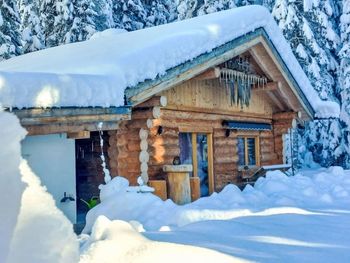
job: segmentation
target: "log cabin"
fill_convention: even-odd
[[[154,187],[157,195],[164,199],[175,196],[181,190],[192,196],[185,203],[221,190],[228,184],[241,184],[245,174],[253,174],[261,166],[285,163],[285,147],[283,137],[296,122],[302,124],[321,114],[323,109],[336,108],[329,102],[321,102],[312,87],[274,21],[266,9],[256,6],[235,9],[175,23],[128,33],[117,34],[110,30],[92,40],[53,48],[25,55],[0,63],[0,99],[5,107],[16,114],[28,132],[27,138],[23,141],[22,154],[53,195],[57,204],[74,223],[84,219],[78,218],[85,213],[83,201],[99,195],[98,185],[104,183],[104,175],[101,158],[103,153],[111,177],[124,176],[133,186],[141,182]],[[176,189],[173,184],[177,184],[175,176],[184,173],[188,175],[186,188]],[[28,100],[18,95],[25,92]]]

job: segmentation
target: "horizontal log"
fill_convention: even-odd
[[[272,116],[273,120],[288,120],[292,121],[291,120],[298,117],[298,113],[296,112],[281,112],[277,113],[274,113]]]
[[[152,107],[158,106],[161,107],[166,107],[167,105],[167,97],[165,96],[153,96],[152,98],[136,106],[137,108]]]
[[[220,155],[216,155],[215,157],[214,155],[214,163],[229,163],[238,162],[238,157],[237,155],[233,156]]]
[[[162,156],[166,155],[173,156],[177,156],[180,154],[180,150],[179,146],[174,145],[174,146],[165,145],[165,146],[152,147],[148,150],[149,154],[155,157],[156,159],[156,156]]]
[[[198,75],[191,80],[200,81],[205,80],[218,79],[220,76],[220,68],[216,67],[213,67]]]
[[[142,119],[146,121],[148,120],[146,119],[156,119],[160,118],[161,114],[161,110],[160,107],[152,107],[154,108],[149,108],[143,109],[145,108],[139,109],[137,109],[137,108],[132,111],[131,119],[133,120]]]
[[[214,155],[236,155],[237,153],[237,149],[236,147],[232,147],[225,146],[221,147],[214,147]]]

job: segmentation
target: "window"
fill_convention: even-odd
[[[254,137],[238,137],[238,145],[237,143],[238,151],[238,160],[239,166],[254,166],[259,165],[259,157],[258,153],[259,151],[258,142],[258,138]]]

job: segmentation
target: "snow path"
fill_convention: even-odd
[[[350,255],[350,227],[348,224],[350,221],[350,210],[317,210],[319,211],[308,211],[322,214],[279,214],[275,215],[242,217],[226,221],[205,221],[192,224],[174,230],[169,232],[145,232],[144,235],[152,240],[199,246],[200,247],[208,248],[243,259],[261,262],[348,262]]]

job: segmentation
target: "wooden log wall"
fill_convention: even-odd
[[[131,121],[123,122],[119,125],[119,130],[110,132],[110,147],[109,151],[111,172],[113,176],[119,175],[127,177],[132,185],[137,184],[137,179],[140,175],[146,183],[149,180],[165,180],[165,174],[162,169],[164,165],[171,165],[175,157],[180,155],[179,138],[179,132],[213,133],[213,153],[214,181],[215,191],[219,191],[229,183],[239,183],[238,171],[237,134],[233,132],[227,137],[226,130],[222,125],[222,120],[243,120],[259,122],[265,122],[269,120],[253,114],[246,116],[196,112],[196,111],[174,109],[166,106],[163,99],[163,105],[160,105],[160,99],[153,99],[133,109]],[[251,136],[260,136],[260,165],[279,164],[283,163],[283,150],[282,135],[287,132],[292,123],[289,114],[274,114],[273,125],[273,131],[253,132]]]
[[[285,112],[283,113],[277,113],[273,115],[273,130],[274,146],[274,150],[277,155],[276,163],[281,164],[283,163],[283,135],[288,133],[289,129],[292,127],[292,123],[293,119],[297,118],[297,113],[293,112]]]
[[[160,114],[160,107],[165,106],[167,102],[165,97],[153,97],[152,99],[144,103],[133,109],[132,114],[132,120],[121,122],[118,130],[109,132],[110,136],[110,146],[109,150],[111,173],[112,176],[118,176],[118,175],[126,177],[129,181],[131,185],[137,185],[137,179],[140,175],[144,182],[147,183],[149,179],[148,174],[149,169],[148,164],[150,158],[148,138],[155,119],[159,118]]]
[[[193,112],[169,109],[165,107],[161,109],[161,114],[159,118],[153,120],[148,139],[148,150],[150,157],[148,164],[148,175],[151,180],[158,180],[165,179],[165,175],[162,170],[163,165],[170,165],[175,157],[180,155],[179,140],[179,133],[182,131],[189,131],[201,133],[206,133],[210,130],[213,134],[214,175],[214,181],[215,191],[219,191],[229,183],[236,183],[239,181],[238,172],[237,135],[233,132],[226,138],[226,130],[222,125],[222,120],[241,120],[241,116],[234,116]],[[266,165],[278,163],[277,155],[274,151],[274,139],[272,130],[263,132],[254,132],[253,135],[260,137],[261,164]],[[251,116],[249,119],[257,122],[266,121]],[[158,126],[162,126],[162,134],[157,134]]]

